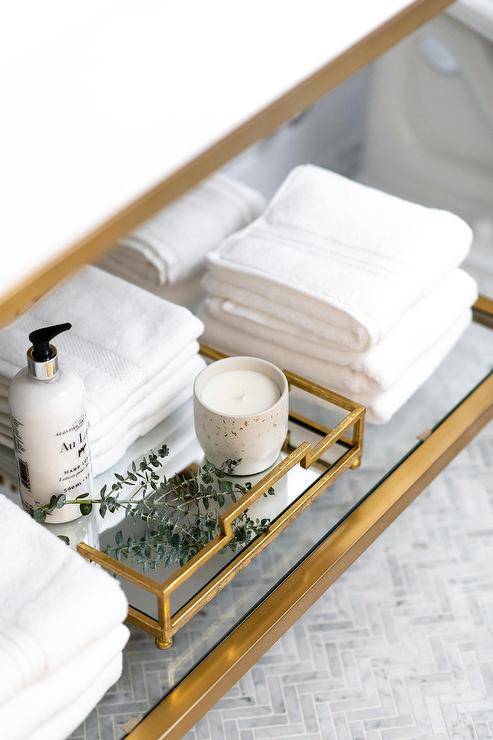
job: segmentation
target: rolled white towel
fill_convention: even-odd
[[[406,312],[397,326],[377,345],[365,352],[355,352],[334,344],[317,335],[257,309],[254,295],[250,294],[248,306],[221,298],[208,297],[205,303],[207,311],[204,318],[209,314],[226,325],[288,349],[296,346],[297,352],[312,358],[323,361],[326,381],[329,385],[337,385],[348,393],[378,393],[394,384],[406,371],[450,326],[453,321],[460,318],[478,297],[476,282],[464,270],[456,269],[448,275],[422,300]]]
[[[58,670],[70,660],[81,657],[88,646],[112,634],[127,616],[127,601],[117,581],[98,567],[87,562],[44,528],[36,523],[16,505],[0,494],[0,558],[3,565],[0,572],[0,707],[7,703],[29,686]],[[101,652],[100,668],[103,668],[105,654],[109,663],[116,653],[113,649]]]
[[[262,195],[251,188],[218,172],[140,226],[136,231],[120,240],[120,245],[103,259],[101,266],[132,282],[137,278],[140,284],[173,284],[189,278],[202,267],[206,254],[217,247],[223,239],[250,223],[264,210],[266,203]]]
[[[325,324],[325,338],[353,350],[364,351],[382,340],[409,309],[423,298],[451,271],[459,265],[468,253],[472,239],[472,232],[468,225],[454,214],[421,206],[364,186],[318,167],[307,165],[292,170],[261,217],[240,232],[227,238],[217,251],[209,253],[207,261],[212,277],[259,296],[259,309],[264,298],[278,307],[274,315],[282,317],[288,309],[287,320],[306,329],[306,316]]]
[[[287,369],[332,389],[368,407],[369,411],[367,417],[370,422],[385,423],[399,409],[432,373],[456,343],[471,321],[471,310],[469,309],[453,321],[447,329],[440,337],[436,337],[434,342],[387,390],[379,392],[364,390],[348,392],[348,389],[335,382],[329,382],[326,368],[327,364],[320,360],[311,358],[292,349],[280,346],[228,326],[207,315],[207,310],[203,313],[206,325],[205,341],[230,354],[246,354],[261,357],[274,363],[282,368]]]

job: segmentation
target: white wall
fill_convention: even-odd
[[[359,170],[364,133],[368,71],[364,70],[335,89],[305,112],[271,136],[255,145],[237,158],[224,169],[227,173],[261,190],[268,198],[273,194],[286,175],[295,165],[308,162],[319,164],[351,177]]]

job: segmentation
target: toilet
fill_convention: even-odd
[[[359,179],[382,189],[422,203],[455,211],[467,220],[473,228],[475,237],[467,268],[478,279],[482,293],[493,294],[493,2],[489,0],[463,0],[395,47],[373,65],[368,98],[367,126]]]

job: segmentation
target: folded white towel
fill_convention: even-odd
[[[198,342],[192,341],[182,350],[160,371],[132,393],[117,407],[97,424],[92,426],[89,432],[92,452],[96,455],[112,446],[112,438],[121,436],[122,431],[136,423],[150,412],[154,413],[176,396],[182,388],[191,386],[188,376],[198,372],[203,366],[203,362],[198,354],[199,348]],[[9,418],[8,387],[0,387],[0,424],[6,424],[11,438],[12,435]]]
[[[61,285],[12,324],[0,331],[0,375],[9,380],[26,364],[25,352],[29,345],[27,334],[41,325],[59,322],[63,316],[73,324],[72,330],[56,338],[61,363],[75,369],[84,380],[88,399],[88,419],[93,427],[159,372],[183,349],[199,336],[203,329],[201,322],[186,309],[163,300],[152,294],[94,267],[85,267],[78,274]]]
[[[170,401],[164,406],[158,409],[154,414],[150,414],[141,420],[137,426],[129,429],[119,442],[114,444],[109,450],[96,459],[96,476],[118,463],[132,443],[136,440],[143,437],[171,415],[191,398],[193,389],[193,382],[197,374],[206,365],[201,358],[197,358],[187,370],[183,379],[184,383],[182,390],[176,392]]]
[[[123,455],[112,465],[107,465],[101,473],[97,473],[94,483],[94,489],[96,493],[104,484],[111,485],[114,481],[114,473],[120,473],[129,468],[132,462],[139,460],[152,449],[157,449],[162,443],[166,443],[170,450],[170,454],[165,460],[166,470],[173,472],[177,471],[174,461],[195,437],[193,421],[193,409],[191,399],[185,399],[179,394],[176,398],[177,408],[166,415],[165,419],[152,425],[150,430],[138,438],[125,450]],[[0,474],[2,473],[12,482],[17,481],[17,473],[14,451],[9,437],[6,444],[0,440]],[[100,520],[97,524],[104,524],[105,520]]]
[[[108,265],[108,260],[98,265],[112,274],[119,277],[161,297],[166,300],[187,307],[194,313],[203,297],[203,293],[201,282],[205,273],[205,267],[203,267],[189,278],[179,282],[171,284],[167,283],[163,285],[152,283],[141,277],[134,271],[130,274],[121,269],[119,265]]]
[[[153,428],[169,416],[182,404],[191,398],[194,378],[205,366],[204,360],[196,354],[198,348],[194,348],[194,353],[186,362],[172,363],[174,371],[158,374],[152,383],[146,384],[147,393],[137,393],[136,402],[125,404],[108,417],[105,423],[90,428],[91,458],[93,474],[98,475],[117,463],[125,453],[128,447],[137,439],[145,435]],[[14,444],[8,416],[4,409],[8,405],[5,399],[0,401],[0,444],[14,450]]]
[[[134,232],[120,241],[120,246],[103,259],[102,266],[132,282],[136,278],[141,282],[153,284],[172,284],[190,277],[203,265],[206,253],[216,248],[223,239],[252,221],[264,210],[266,204],[262,195],[249,187],[222,174],[215,174],[193,190],[183,196],[143,224]]]
[[[204,367],[204,360],[198,355],[199,347],[198,342],[194,341],[187,345],[166,365],[133,393],[117,408],[97,425],[90,434],[91,444],[97,445],[99,450],[103,451],[110,448],[116,435],[123,435],[125,431],[151,415],[158,413],[160,409],[174,399],[176,395],[186,388],[191,392],[192,385],[196,374]]]
[[[240,304],[249,306],[254,305],[259,312],[266,314],[292,326],[301,329],[301,334],[308,332],[325,340],[336,346],[337,339],[341,333],[337,328],[332,326],[323,320],[319,320],[310,315],[288,305],[282,304],[269,298],[269,295],[258,293],[226,280],[232,276],[225,271],[220,278],[215,277],[212,271],[207,271],[202,280],[202,286],[206,294],[217,297],[222,297]],[[346,347],[345,343],[339,346]],[[348,351],[354,348],[348,347]],[[346,337],[345,332],[342,338]]]
[[[454,321],[447,331],[418,358],[394,385],[371,401],[369,420],[375,423],[386,423],[403,405],[429,378],[453,348],[472,321],[472,311],[469,309],[460,317]]]
[[[87,646],[56,669],[43,675],[19,691],[5,703],[0,704],[0,720],[2,728],[2,737],[12,740],[30,740],[34,737],[49,740],[64,740],[83,720],[103,695],[120,678],[122,667],[122,651],[129,637],[129,629],[121,624],[112,629],[108,634]]]
[[[87,688],[79,694],[76,700],[62,709],[55,715],[51,717],[31,731],[29,740],[56,740],[68,737],[72,731],[76,729],[103,697],[109,688],[117,682],[122,672],[122,658],[120,654],[104,669],[97,674]]]
[[[6,703],[30,685],[62,667],[71,658],[80,657],[88,646],[114,632],[115,628],[126,619],[127,601],[117,581],[98,567],[87,562],[44,528],[36,523],[16,505],[0,494],[0,559],[4,565],[0,571],[0,705]],[[114,651],[108,651],[108,660],[114,657]]]
[[[123,459],[117,464],[97,478],[95,482],[95,490],[98,491],[105,483],[109,488],[114,481],[114,473],[123,474],[124,470],[130,467],[132,461],[138,462],[152,449],[156,450],[161,444],[166,443],[169,448],[169,455],[162,460],[163,464],[157,471],[160,476],[165,475],[169,477],[193,462],[201,459],[202,454],[195,436],[193,417],[193,404],[190,400],[179,407],[173,414],[143,437],[139,438],[127,451]],[[125,515],[123,511],[119,510],[113,513],[107,513],[104,519],[98,517],[98,531],[102,533],[121,522]],[[132,497],[136,491],[133,487],[126,486],[120,496],[121,500]],[[0,457],[0,471],[2,468],[2,461]]]
[[[385,423],[402,406],[424,381],[429,377],[459,338],[471,321],[471,311],[467,310],[453,322],[440,338],[436,338],[434,342],[403,374],[395,383],[386,390],[379,393],[360,391],[348,394],[348,390],[337,383],[328,383],[326,369],[327,363],[246,333],[223,324],[207,314],[207,309],[203,309],[206,326],[205,341],[231,354],[245,354],[262,357],[281,367],[292,371],[352,398],[368,407],[367,420],[377,423]]]
[[[472,238],[471,228],[458,217],[448,212],[424,207],[372,189],[320,168],[309,165],[293,169],[276,194],[263,216],[240,232],[229,237],[217,251],[209,254],[207,260],[211,275],[237,288],[246,289],[279,305],[277,311],[290,309],[288,321],[296,323],[296,312],[326,323],[325,338],[354,350],[365,350],[382,340],[409,309],[427,295],[445,275],[458,266],[468,253]],[[306,329],[306,317],[299,325]]]
[[[370,396],[390,387],[405,373],[409,366],[439,338],[443,335],[453,322],[461,317],[477,298],[477,287],[475,282],[464,270],[456,269],[448,275],[422,300],[406,312],[399,324],[378,344],[366,352],[357,353],[331,343],[317,335],[257,309],[254,294],[250,294],[248,305],[220,298],[209,297],[205,303],[208,314],[231,327],[289,349],[295,346],[298,353],[323,361],[323,372],[328,386],[336,385],[349,395],[364,393]]]
[[[178,394],[183,401],[190,395],[193,376],[203,366],[195,358],[198,348],[196,340],[203,330],[201,322],[186,309],[166,301],[94,267],[86,267],[9,326],[0,331],[0,376],[3,380],[0,392],[3,398],[1,423],[5,423],[5,395],[9,381],[26,363],[25,352],[29,344],[27,337],[31,330],[40,326],[59,322],[62,316],[74,324],[71,331],[57,338],[61,366],[75,369],[83,379],[86,389],[91,443],[96,443],[93,452],[96,473],[104,469],[97,461],[118,443],[118,451],[122,446],[122,440],[129,444],[148,427],[148,420],[158,423],[175,407]],[[117,460],[116,451],[110,457],[109,465]]]

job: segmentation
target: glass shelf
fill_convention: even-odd
[[[447,415],[480,383],[491,373],[493,350],[490,328],[473,323],[455,347],[432,376],[386,425],[366,425],[362,467],[342,476],[319,497],[225,588],[175,635],[173,645],[169,650],[156,650],[153,637],[133,628],[132,636],[125,650],[123,675],[118,685],[119,694],[124,694],[124,687],[141,685],[143,672],[150,670],[159,672],[160,680],[151,686],[142,687],[139,699],[129,712],[141,716],[155,705],[249,614],[295,566],[304,560],[318,543],[327,537],[394,467],[398,466]],[[165,467],[167,476],[201,459],[201,450],[193,435],[192,410],[188,404],[145,438],[138,441],[115,470],[120,471],[132,460],[165,440],[176,452]],[[304,486],[311,484],[324,470],[318,468],[302,469],[298,466],[289,473],[283,489],[278,491],[274,499],[260,499],[261,515],[276,517],[294,497],[301,495]],[[190,581],[186,589],[172,604],[173,610],[179,609],[212,576],[226,566],[232,557],[231,553],[218,556],[198,581]],[[97,517],[93,516],[72,524],[74,543],[79,537],[93,543],[96,538]],[[109,519],[99,531],[100,547],[104,547],[121,527],[121,522]],[[327,412],[315,407],[309,409],[312,418],[328,426],[334,421]],[[311,442],[317,438],[293,423],[291,443],[297,444],[297,434]],[[8,459],[0,455],[0,470],[9,475]],[[154,604],[141,601],[139,608],[152,615]],[[113,470],[96,480],[100,485],[111,479]],[[110,692],[101,702],[111,705],[112,697]],[[300,410],[307,412],[307,407],[300,401]],[[57,525],[56,532],[71,525]],[[130,587],[129,600],[136,599]]]

